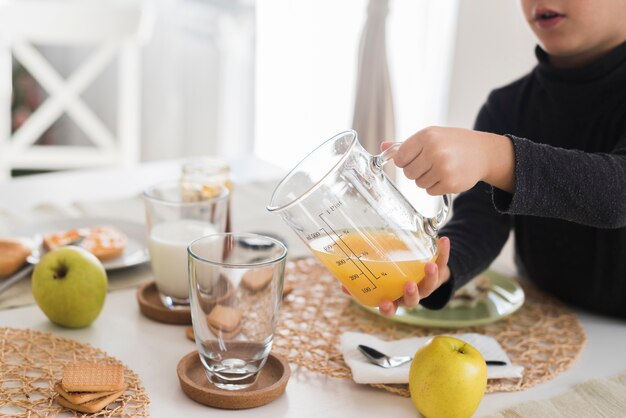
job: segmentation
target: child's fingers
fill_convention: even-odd
[[[440,237],[438,244],[438,255],[436,263],[441,271],[447,264],[449,260],[450,248],[450,242],[449,238],[445,237]]]
[[[397,308],[397,303],[388,300],[384,300],[380,302],[379,307],[379,312],[384,316],[390,317],[394,316]]]
[[[429,170],[423,173],[419,178],[415,179],[415,182],[417,186],[424,189],[428,189],[432,187],[439,181],[436,170],[435,171],[432,166]]]
[[[414,308],[418,304],[420,299],[420,295],[417,284],[412,281],[408,281],[404,286],[403,304],[409,308]]]
[[[384,151],[396,143],[393,141],[383,141],[380,146],[381,151]]]
[[[429,296],[439,285],[439,271],[438,266],[434,263],[429,262],[424,266],[425,275],[424,279],[420,282],[418,286],[418,290],[420,297],[424,298]]]
[[[403,173],[408,179],[412,180],[416,180],[424,176],[427,172],[432,171],[433,167],[432,163],[423,159],[418,156],[412,161],[403,167]]]

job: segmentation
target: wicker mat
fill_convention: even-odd
[[[293,284],[294,290],[285,298],[274,342],[274,351],[288,358],[290,363],[333,377],[351,378],[351,371],[344,362],[339,347],[339,338],[342,332],[349,331],[365,332],[386,340],[450,333],[449,329],[416,327],[392,321],[369,312],[351,303],[351,299],[340,291],[339,284],[322,265],[312,258],[307,258],[289,262],[285,274],[286,283]],[[487,392],[509,392],[522,390],[552,378],[572,365],[581,352],[586,340],[583,328],[575,316],[562,303],[530,286],[523,284],[526,299],[522,308],[512,315],[493,324],[459,329],[455,332],[473,332],[493,336],[501,345],[513,363],[525,367],[522,379],[501,379],[488,381]],[[372,386],[408,397],[408,386],[377,384]]]
[[[125,380],[127,388],[123,395],[105,409],[95,414],[84,414],[63,408],[54,400],[56,393],[53,388],[55,382],[61,378],[65,364],[74,361],[94,361],[117,364],[122,364],[97,348],[69,339],[57,337],[51,334],[26,329],[0,328],[0,416],[47,417],[60,416],[121,417],[149,417],[149,399],[142,386],[136,373],[125,367]]]

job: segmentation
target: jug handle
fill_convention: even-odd
[[[430,218],[425,218],[423,224],[426,233],[431,237],[436,238],[439,230],[443,223],[448,218],[452,198],[451,194],[445,194],[441,196],[441,205],[440,209],[436,215]],[[398,142],[393,144],[383,152],[372,157],[372,165],[375,171],[382,171],[384,165],[393,159],[393,157],[402,143]]]

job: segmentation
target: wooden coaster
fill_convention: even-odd
[[[219,389],[208,380],[197,351],[193,351],[181,359],[177,367],[177,372],[182,390],[190,398],[199,403],[209,406],[222,409],[246,409],[261,406],[269,403],[276,399],[284,392],[291,373],[289,365],[284,358],[271,352],[255,384],[248,388],[236,391]]]
[[[181,308],[172,310],[164,306],[160,298],[155,282],[151,281],[141,286],[137,291],[136,295],[139,305],[141,313],[145,316],[156,321],[169,324],[182,325],[190,325],[192,322],[190,309]]]

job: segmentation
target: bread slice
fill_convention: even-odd
[[[7,276],[16,272],[24,263],[33,250],[18,240],[10,239],[0,239],[0,276]]]

